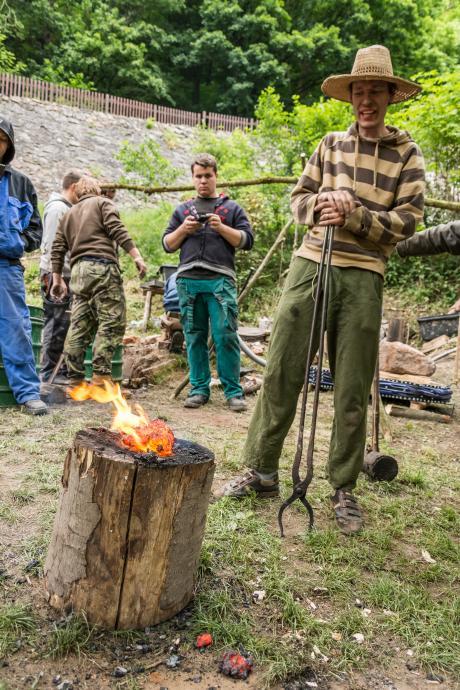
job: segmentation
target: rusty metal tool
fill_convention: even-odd
[[[301,502],[307,510],[309,517],[309,529],[313,529],[314,519],[313,508],[305,496],[313,477],[313,460],[320,389],[322,364],[324,352],[324,335],[326,330],[327,310],[332,249],[334,230],[334,226],[327,226],[323,243],[318,273],[318,282],[313,296],[314,302],[314,307],[308,347],[306,366],[301,405],[299,426],[296,452],[292,468],[293,491],[290,497],[284,501],[279,510],[278,521],[281,537],[284,537],[283,516],[285,509],[297,500]],[[307,470],[305,478],[301,481],[300,474],[300,467],[302,459],[304,443],[304,432],[309,383],[309,371],[314,355],[314,343],[318,320],[320,325],[317,375],[315,380],[310,433],[306,459]]]
[[[379,451],[380,404],[380,385],[379,355],[377,354],[376,366],[373,380],[372,399],[372,439],[371,446],[364,458],[363,470],[371,479],[379,481],[391,481],[398,475],[398,464],[396,459],[392,456]]]

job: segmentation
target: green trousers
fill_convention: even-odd
[[[204,395],[209,397],[211,376],[207,343],[210,323],[217,359],[217,370],[226,398],[238,397],[244,395],[239,381],[240,373],[240,351],[237,336],[237,298],[235,282],[223,276],[216,279],[203,279],[177,278],[177,285],[182,323],[184,331],[190,373],[191,395]]]
[[[65,340],[64,349],[69,378],[84,379],[84,356],[87,347],[93,343],[93,373],[110,377],[112,368],[112,356],[117,346],[121,344],[126,326],[126,309],[122,278],[119,267],[113,263],[105,264],[93,261],[80,260],[72,268],[70,286],[72,293],[71,323]]]
[[[362,466],[365,449],[367,409],[378,349],[382,305],[383,279],[379,274],[364,269],[331,267],[327,322],[327,337],[329,364],[334,383],[334,418],[329,452],[328,471],[329,481],[334,488],[353,489]],[[271,473],[277,470],[284,440],[294,419],[298,398],[304,382],[309,335],[311,330],[314,302],[311,294],[317,279],[318,264],[297,256],[290,269],[274,322],[264,380],[250,424],[244,451],[244,464],[263,473]],[[315,352],[319,344],[319,323],[315,333]]]

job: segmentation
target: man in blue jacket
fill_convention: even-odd
[[[175,209],[162,240],[165,251],[174,252],[180,249],[180,261],[177,278],[177,288],[189,362],[191,390],[184,406],[190,408],[198,408],[209,400],[211,378],[207,345],[209,322],[217,356],[217,370],[230,410],[240,412],[247,409],[239,379],[240,371],[240,351],[237,336],[237,302],[235,260],[235,249],[251,250],[253,243],[253,231],[244,210],[227,196],[217,194],[217,164],[215,158],[209,154],[199,154],[194,160],[191,166],[193,182],[197,193],[196,197],[181,204]]]
[[[34,415],[47,414],[47,405],[40,400],[40,384],[36,371],[31,336],[31,320],[25,298],[25,289],[22,266],[20,260],[25,251],[29,252],[39,248],[42,235],[42,226],[37,207],[37,196],[31,181],[23,174],[12,168],[10,164],[15,155],[14,132],[10,122],[0,117],[0,349],[7,378],[15,398],[27,413]]]

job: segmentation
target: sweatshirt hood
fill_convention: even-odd
[[[379,143],[379,146],[382,145],[390,147],[394,147],[414,141],[408,131],[402,130],[394,126],[388,125],[386,126],[388,133],[377,139],[361,137],[367,141],[374,141]],[[347,131],[347,135],[355,137],[359,137],[358,130],[358,126],[357,122],[354,122]]]
[[[50,206],[57,202],[62,203],[63,203],[70,208],[72,205],[61,193],[55,192],[51,192],[50,196],[44,206],[44,211],[48,210]]]
[[[413,141],[409,133],[405,130],[401,130],[395,126],[387,125],[386,127],[388,131],[385,135],[379,138],[368,138],[360,136],[358,130],[358,123],[354,122],[347,131],[347,135],[355,138],[355,152],[354,161],[355,159],[353,186],[353,191],[356,191],[356,177],[358,164],[359,148],[359,142],[360,138],[366,141],[375,142],[373,181],[373,188],[377,189],[377,173],[379,154],[379,148],[395,148]]]
[[[9,145],[5,154],[0,162],[1,164],[6,165],[10,163],[13,159],[15,155],[14,132],[12,124],[7,120],[0,117],[0,130],[5,133],[9,140]]]

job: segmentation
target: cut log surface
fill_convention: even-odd
[[[143,628],[170,618],[187,605],[193,596],[214,468],[214,457],[209,450],[200,445],[177,439],[172,457],[159,458],[153,453],[142,455],[120,448],[117,444],[117,436],[106,429],[86,429],[77,433],[74,443],[65,460],[60,501],[45,567],[46,588],[50,604],[59,609],[84,611],[90,622],[111,629]]]

